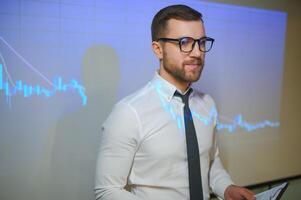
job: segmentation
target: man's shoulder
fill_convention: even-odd
[[[117,119],[121,121],[126,120],[127,120],[129,116],[133,116],[138,117],[137,114],[138,114],[137,109],[137,102],[142,101],[149,88],[149,84],[148,84],[143,87],[139,89],[133,93],[128,95],[124,97],[116,103],[115,104],[107,120],[105,121],[108,121],[108,119],[112,119],[116,120]]]
[[[136,107],[136,106],[141,104],[145,105],[154,95],[153,90],[154,92],[152,84],[150,82],[144,86],[136,91],[121,99],[117,104],[118,105],[126,105],[132,107]]]

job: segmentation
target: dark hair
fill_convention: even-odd
[[[192,21],[199,20],[203,22],[201,13],[185,5],[171,5],[160,10],[154,17],[151,26],[152,41],[157,41],[164,33],[166,29],[167,23],[169,19],[175,19],[188,21]]]

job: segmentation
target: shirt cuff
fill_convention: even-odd
[[[218,182],[218,184],[216,184],[216,187],[214,193],[220,198],[218,199],[222,199],[226,198],[224,196],[225,191],[227,188],[229,186],[234,184],[232,180],[230,178],[228,179],[223,179]]]

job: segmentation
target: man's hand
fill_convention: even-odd
[[[225,191],[224,197],[225,195],[225,200],[256,200],[255,194],[251,191],[245,188],[233,185],[229,185]]]

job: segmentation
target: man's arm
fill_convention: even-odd
[[[220,197],[220,198],[225,199],[224,194],[228,186],[233,185],[233,181],[231,179],[229,175],[224,168],[220,159],[219,155],[219,151],[216,144],[216,140],[214,143],[214,146],[212,147],[211,158],[212,159],[210,164],[209,175],[209,180],[210,186],[213,192]]]
[[[119,103],[114,108],[112,112],[102,127],[99,152],[97,161],[95,183],[95,195],[97,200],[139,200],[137,197],[124,189],[133,161],[134,157],[139,141],[139,134],[140,124],[135,111],[130,106],[123,103]]]
[[[212,159],[209,174],[210,181],[210,185],[214,193],[216,194],[221,198],[227,200],[239,200],[243,199],[250,200],[255,200],[255,194],[251,191],[245,188],[238,186],[234,185],[229,175],[224,168],[220,159],[219,154],[219,150],[217,144],[216,137],[216,133],[214,133],[214,144],[212,148],[211,155]]]

